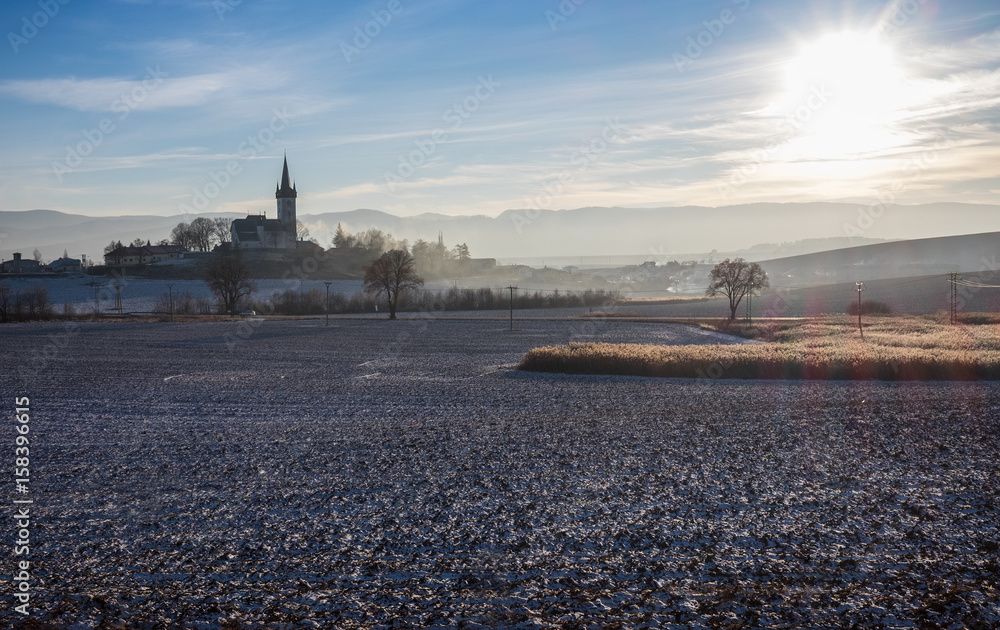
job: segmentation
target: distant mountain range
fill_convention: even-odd
[[[373,209],[299,215],[321,244],[328,247],[338,222],[352,233],[375,227],[400,238],[435,240],[440,232],[448,246],[466,242],[474,256],[494,258],[620,256],[667,260],[697,253],[747,252],[747,258],[760,259],[874,242],[879,239],[917,239],[982,232],[1000,232],[1000,206],[948,203],[887,207],[870,214],[862,205],[847,203],[764,203],[713,208],[692,206],[655,208],[585,208],[573,210],[509,210],[496,217],[425,214],[403,218]],[[82,253],[97,257],[111,240],[164,239],[178,222],[191,220],[194,216],[146,216],[92,217],[45,210],[0,211],[0,256],[6,259],[16,250],[28,256],[37,247],[46,259],[58,258],[64,250],[75,257]],[[204,216],[238,218],[236,214],[213,214]],[[309,200],[300,198],[300,213]]]

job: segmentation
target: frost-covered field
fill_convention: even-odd
[[[512,334],[498,321],[405,321],[308,321],[249,323],[83,323],[75,330],[56,324],[0,326],[4,401],[29,394],[32,408],[33,618],[60,627],[214,628],[222,625],[271,628],[468,627],[852,627],[991,628],[1000,626],[1000,384],[746,382],[536,375],[508,369],[531,347],[581,340],[660,343],[718,342],[718,336],[684,327],[616,322],[527,322]],[[21,618],[4,605],[0,625]],[[2,572],[14,572],[9,551]]]

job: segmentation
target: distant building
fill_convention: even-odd
[[[50,263],[45,267],[48,271],[60,273],[67,273],[80,272],[82,269],[82,265],[81,260],[65,257],[56,260]]]
[[[109,266],[120,267],[150,264],[167,260],[183,258],[184,248],[178,245],[149,245],[140,247],[127,246],[119,247],[104,255],[105,264]]]
[[[231,225],[231,238],[233,246],[242,249],[295,249],[297,239],[297,226],[296,207],[297,191],[295,186],[290,180],[287,162],[285,157],[281,181],[276,186],[275,196],[277,201],[277,219],[267,219],[265,215],[249,215],[244,219],[235,219]]]
[[[15,274],[26,273],[36,273],[41,271],[41,266],[38,261],[30,259],[23,259],[21,253],[15,252],[12,260],[2,262],[2,272]]]
[[[467,265],[468,272],[486,272],[494,270],[497,265],[496,258],[472,258],[466,261]]]

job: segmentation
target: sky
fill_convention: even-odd
[[[948,1],[720,0],[713,2],[574,0],[312,2],[291,0],[11,0],[0,5],[0,210],[49,209],[96,216],[275,212],[274,190],[285,154],[298,190],[299,215],[372,208],[403,216],[425,213],[497,215],[507,209],[557,209],[596,206],[644,207],[814,201],[1000,203],[1000,7],[995,0]]]

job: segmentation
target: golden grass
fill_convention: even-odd
[[[910,317],[888,317],[870,318],[866,321],[864,342],[859,337],[856,320],[849,317],[826,317],[807,320],[762,322],[759,326],[768,343],[733,345],[700,345],[666,346],[630,344],[578,343],[532,349],[525,355],[518,367],[523,370],[591,374],[613,374],[670,377],[869,380],[1000,380],[1000,324],[950,326],[928,318]]]

